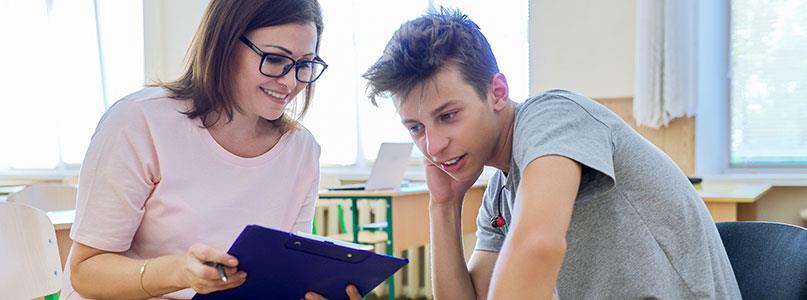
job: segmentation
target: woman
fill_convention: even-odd
[[[71,234],[73,241],[62,297],[66,299],[99,298],[190,298],[195,293],[206,293],[236,287],[244,282],[247,274],[237,269],[239,261],[224,251],[247,224],[256,224],[288,231],[310,231],[318,188],[320,147],[311,134],[287,114],[290,104],[302,107],[297,115],[302,116],[309,106],[313,84],[328,66],[316,55],[323,26],[319,5],[315,0],[211,0],[190,49],[188,66],[183,76],[173,82],[161,82],[130,95],[114,104],[102,118],[94,135],[81,171],[76,218]],[[228,281],[222,281],[212,263],[224,265]],[[351,298],[360,298],[354,287],[346,289]],[[302,103],[292,102],[303,89]],[[319,295],[308,293],[306,299],[319,299]]]

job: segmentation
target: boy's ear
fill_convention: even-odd
[[[507,106],[507,103],[509,99],[509,88],[504,74],[500,73],[496,73],[491,80],[491,84],[490,86],[489,93],[493,99],[493,106],[496,111],[500,110]]]

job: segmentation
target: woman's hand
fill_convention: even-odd
[[[352,285],[348,285],[345,290],[350,300],[360,300],[363,298],[362,297],[356,287]],[[327,300],[327,299],[320,295],[314,292],[308,292],[305,296],[304,300]]]
[[[246,278],[246,273],[242,271],[237,271],[238,262],[236,258],[228,254],[224,250],[201,244],[195,244],[188,249],[184,259],[184,264],[180,272],[180,279],[184,286],[191,288],[200,294],[204,294],[236,287],[244,283]],[[221,279],[216,268],[208,264],[211,263],[218,263],[224,266],[224,269],[227,279],[226,283]]]

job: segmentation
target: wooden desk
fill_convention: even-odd
[[[17,192],[21,190],[26,186],[22,185],[10,185],[6,186],[0,185],[0,195],[8,197],[9,195]]]
[[[388,241],[388,250],[398,252],[410,248],[429,244],[429,226],[428,211],[429,195],[425,185],[406,188],[401,191],[329,191],[320,193],[320,199],[344,199],[348,198],[388,200],[392,207],[388,207],[388,219],[391,223],[390,229],[392,238]],[[70,229],[75,217],[75,210],[46,212],[56,230],[57,239],[63,266],[73,242],[69,237]],[[476,233],[476,216],[480,207],[485,185],[475,185],[465,196],[463,211],[463,234]],[[353,221],[357,222],[358,218],[354,217]],[[399,229],[393,231],[393,227]]]
[[[20,186],[24,186],[33,184],[39,182],[35,180],[15,179],[0,179],[0,187]]]
[[[424,245],[429,242],[429,230],[428,207],[429,194],[425,186],[418,186],[397,192],[391,191],[326,191],[319,194],[322,199],[368,198],[375,199],[388,199],[391,204],[390,211],[391,228],[397,228],[400,230],[392,230],[392,238],[388,243],[388,249],[397,252],[410,248]],[[772,186],[765,184],[719,183],[712,183],[704,182],[698,191],[716,222],[726,221],[751,220],[756,220],[756,201],[766,193]],[[69,232],[75,216],[75,210],[53,211],[47,213],[56,230],[57,240],[63,265],[73,241],[69,239]],[[463,234],[476,233],[476,218],[485,188],[485,184],[477,184],[465,196],[463,211]]]
[[[399,230],[392,230],[392,235],[388,242],[388,250],[397,252],[411,248],[429,244],[429,220],[428,216],[429,194],[425,184],[409,188],[403,188],[399,191],[322,191],[318,194],[321,200],[334,199],[364,199],[388,201],[389,205],[387,219],[391,227]],[[476,216],[480,207],[485,188],[485,184],[476,184],[465,194],[463,209],[463,233],[476,233]],[[354,215],[353,222],[356,229],[357,219]]]
[[[410,248],[429,244],[429,193],[425,184],[411,187],[402,188],[398,191],[320,191],[319,196],[320,200],[337,199],[347,199],[351,201],[352,209],[353,241],[358,243],[358,235],[359,231],[357,201],[362,200],[386,201],[387,223],[385,230],[387,234],[386,251],[388,255]],[[476,216],[480,207],[485,188],[485,184],[477,184],[470,189],[464,197],[462,217],[462,230],[463,234],[476,232]],[[390,277],[387,281],[389,299],[394,299],[395,291],[394,279]]]
[[[771,189],[771,185],[765,184],[729,183],[713,183],[705,182],[698,186],[696,184],[696,189],[705,202],[715,222],[757,220],[756,211],[757,206],[755,202]]]
[[[59,211],[53,211],[45,212],[54,226],[55,230],[59,231],[60,230],[70,230],[70,229],[75,218],[75,210],[63,210]]]

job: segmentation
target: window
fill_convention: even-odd
[[[730,107],[729,164],[733,167],[758,167],[807,166],[807,72],[807,2],[796,0],[777,0],[773,1],[751,0],[736,0],[731,2],[729,35],[730,58]]]
[[[19,169],[66,169],[81,163],[92,134],[101,115],[111,102],[142,86],[144,80],[143,65],[142,1],[86,0],[54,0],[50,1],[0,0],[0,37],[8,47],[0,47],[0,82],[4,83],[0,95],[0,136],[4,139],[0,151],[0,171]]]
[[[0,93],[0,136],[4,141],[0,149],[0,172],[21,169],[72,169],[81,163],[92,134],[102,113],[116,100],[142,87],[144,79],[143,1],[89,0],[52,0],[46,1],[0,0],[0,39],[14,47],[0,47],[0,79],[4,86]],[[381,107],[372,107],[365,95],[366,82],[360,76],[381,54],[388,40],[401,23],[442,6],[460,9],[478,23],[489,40],[497,57],[500,69],[507,77],[513,99],[520,102],[527,97],[529,78],[527,20],[528,0],[508,0],[506,5],[485,1],[429,0],[385,1],[361,0],[320,0],[326,24],[321,53],[330,66],[317,85],[317,91],[311,111],[303,122],[316,136],[323,148],[321,165],[363,165],[374,158],[381,142],[411,141],[389,101],[380,101]]]
[[[511,98],[517,101],[526,99],[528,92],[528,0],[508,1],[507,5],[490,1],[426,0],[389,1],[367,0],[320,0],[326,24],[320,54],[329,64],[329,68],[317,84],[317,89],[312,109],[303,122],[314,134],[322,147],[321,165],[362,165],[375,158],[380,142],[410,142],[411,139],[403,126],[391,102],[380,99],[378,107],[374,107],[366,97],[366,82],[361,76],[380,56],[388,40],[403,22],[418,17],[428,10],[435,10],[442,6],[459,9],[479,25],[491,44],[501,71],[507,76]]]

